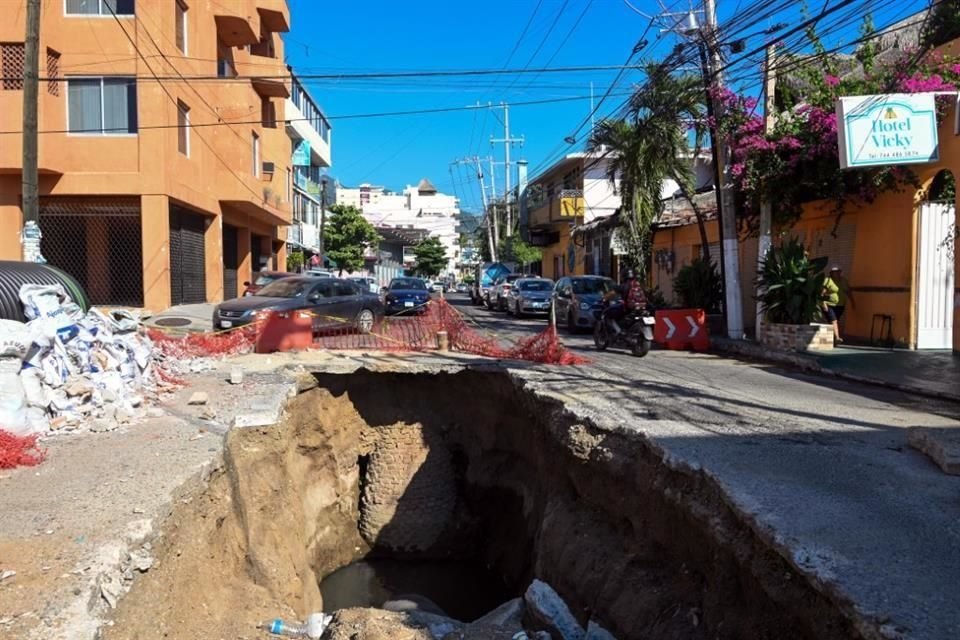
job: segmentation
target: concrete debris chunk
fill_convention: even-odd
[[[129,558],[132,568],[142,573],[146,572],[154,565],[154,560],[148,550],[144,549],[140,549],[130,553],[130,557]]]
[[[616,640],[615,636],[601,626],[594,620],[590,620],[587,627],[585,638],[585,640]]]
[[[101,576],[99,585],[100,595],[106,602],[111,609],[116,608],[117,602],[123,591],[121,572],[112,572],[112,573]]]
[[[949,475],[960,475],[960,430],[954,429],[937,429],[914,427],[909,429],[908,440],[911,446],[929,457],[932,461],[938,465],[943,472]]]
[[[208,393],[201,391],[195,391],[190,397],[188,401],[188,405],[206,405],[208,402]]]
[[[472,624],[481,625],[487,625],[505,627],[509,627],[518,629],[522,628],[522,623],[524,612],[524,602],[522,598],[515,598],[501,605],[473,622]]]
[[[0,575],[0,582],[5,581],[17,575],[17,572],[13,570],[4,570]]]
[[[585,632],[566,604],[556,591],[549,584],[535,578],[523,596],[527,613],[533,624],[531,626],[547,630],[553,638],[561,640],[583,640]]]

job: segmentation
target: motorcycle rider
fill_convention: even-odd
[[[619,296],[623,304],[611,304],[608,309],[606,315],[609,325],[618,336],[622,331],[618,321],[624,318],[628,312],[640,312],[648,305],[643,287],[633,269],[628,268],[624,273],[621,284],[615,289],[605,294],[604,298],[607,302]]]

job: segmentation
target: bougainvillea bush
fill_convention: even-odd
[[[792,76],[792,82],[777,95],[783,109],[772,132],[766,135],[755,99],[723,90],[716,96],[722,105],[723,115],[719,122],[719,133],[731,149],[729,170],[742,199],[743,221],[749,229],[754,229],[761,202],[766,199],[772,202],[776,224],[789,224],[798,218],[805,202],[828,199],[835,203],[837,213],[841,213],[845,202],[871,203],[880,193],[918,186],[915,175],[907,167],[895,166],[869,170],[840,170],[835,103],[840,96],[953,91],[960,85],[960,57],[908,49],[882,60],[870,40],[858,50],[853,71],[840,72],[841,62],[851,62],[826,55],[812,30],[808,36],[818,57],[818,64],[795,58],[781,58],[777,73]],[[948,101],[938,102],[941,118],[945,114]],[[867,36],[873,31],[868,18],[863,29]]]

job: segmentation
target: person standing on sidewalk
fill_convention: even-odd
[[[823,295],[824,299],[824,312],[833,329],[834,339],[835,344],[842,344],[843,340],[840,334],[839,321],[845,311],[848,301],[853,302],[849,289],[849,285],[844,277],[840,266],[834,265],[824,283]]]

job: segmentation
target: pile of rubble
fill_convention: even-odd
[[[17,435],[43,434],[55,430],[109,430],[143,416],[147,400],[168,389],[167,376],[158,373],[158,353],[137,318],[129,312],[121,310],[105,313],[95,309],[84,313],[59,285],[29,285],[22,286],[19,294],[28,323],[0,320],[0,428]]]

